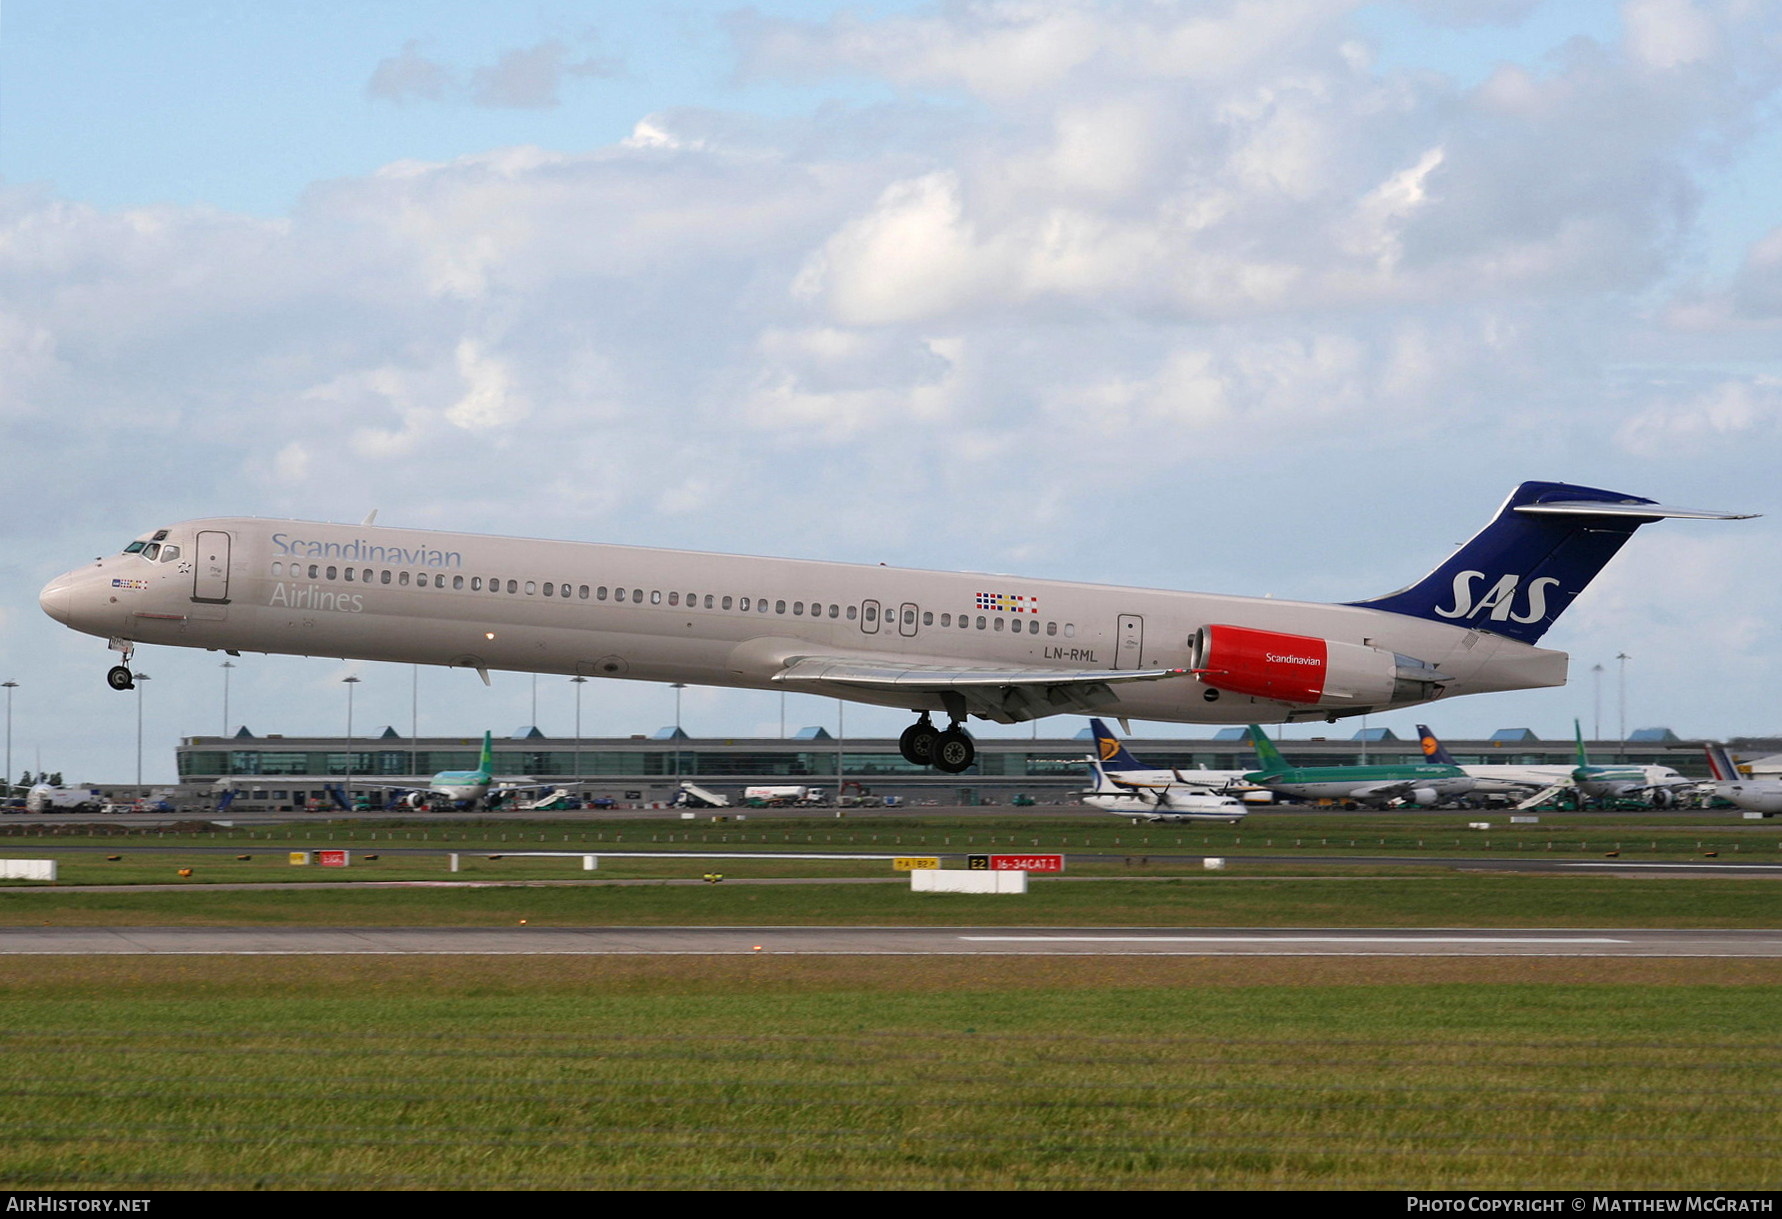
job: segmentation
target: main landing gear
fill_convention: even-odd
[[[904,759],[914,765],[930,766],[945,773],[960,773],[969,768],[975,760],[975,744],[956,720],[945,730],[938,729],[924,712],[915,724],[904,731],[899,740],[899,750]]]

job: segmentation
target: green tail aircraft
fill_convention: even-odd
[[[1262,768],[1244,776],[1245,781],[1289,797],[1308,800],[1330,799],[1383,807],[1395,801],[1431,806],[1473,792],[1477,782],[1457,766],[1428,763],[1302,767],[1291,766],[1259,725],[1251,724],[1247,729]]]

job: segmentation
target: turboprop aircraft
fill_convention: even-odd
[[[1234,821],[1243,817],[1247,810],[1242,802],[1230,794],[1232,790],[1257,791],[1243,780],[1244,771],[1162,770],[1145,768],[1099,718],[1089,721],[1097,748],[1096,755],[1088,759],[1094,786],[1079,795],[1085,804],[1112,813],[1163,822],[1207,820]]]
[[[970,716],[1008,724],[1066,712],[1202,723],[1299,721],[1376,713],[1458,695],[1563,685],[1568,657],[1535,643],[1638,527],[1666,517],[1729,518],[1740,514],[1665,507],[1645,498],[1561,483],[1524,482],[1483,530],[1422,579],[1393,594],[1342,604],[1319,604],[985,575],[373,527],[247,518],[200,519],[148,531],[115,554],[55,578],[39,594],[44,611],[72,628],[107,639],[123,660],[107,674],[113,688],[131,689],[134,648],[149,644],[458,666],[486,674],[497,669],[802,692],[909,709],[919,716],[899,740],[906,760],[956,774],[972,765],[976,748],[963,726]]]

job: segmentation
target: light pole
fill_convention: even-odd
[[[1618,653],[1616,658],[1619,663],[1619,731],[1623,760],[1625,760],[1627,744],[1626,713],[1626,663],[1631,657],[1625,653]]]
[[[681,724],[682,692],[686,687],[685,683],[672,683],[672,687],[675,693],[675,763],[675,777],[678,783],[681,777],[682,765],[680,743],[682,733]]]
[[[140,789],[143,781],[143,684],[151,678],[145,673],[132,673],[137,693],[136,756],[136,785]],[[139,789],[138,796],[142,795]]]
[[[1594,685],[1593,698],[1593,740],[1601,740],[1601,685],[1604,666],[1599,663],[1592,667]]]
[[[8,680],[0,684],[6,691],[6,752],[4,782],[4,793],[9,797],[13,789],[12,764],[12,692],[19,685],[16,681]]]
[[[347,704],[345,771],[346,778],[344,789],[348,813],[353,810],[352,784],[353,766],[353,713],[354,687],[362,680],[355,675],[349,675],[341,680],[348,687]]]
[[[222,727],[222,734],[224,738],[228,737],[230,683],[231,672],[234,667],[232,661],[226,660],[219,665],[223,672]]]
[[[418,679],[419,665],[415,663],[412,667],[411,680],[411,744],[409,773],[418,775],[417,755],[418,751]]]
[[[581,703],[582,687],[588,682],[586,677],[578,675],[570,679],[575,686],[575,733],[574,776],[578,783],[582,777],[581,754],[582,730]]]

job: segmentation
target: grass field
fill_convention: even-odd
[[[1782,961],[1540,958],[660,958],[546,957],[34,957],[0,981],[8,1054],[0,1057],[0,1185],[13,1189],[1301,1189],[1773,1189],[1782,1183],[1782,1061],[1772,1030],[1782,999]],[[1309,855],[1403,853],[1515,853],[1432,818],[1275,818],[1232,828],[1137,828],[1112,820],[1024,827],[1020,822],[577,826],[329,826],[155,835],[0,835],[0,855],[54,854],[66,879],[122,883],[98,894],[41,886],[0,888],[0,925],[188,925],[1074,924],[1136,926],[1776,927],[1782,890],[1773,880],[1622,878],[1313,863]],[[848,878],[888,875],[883,863],[603,859],[590,885],[575,860],[485,859],[487,853],[616,845],[650,849],[1065,849],[1109,854],[1065,879],[1037,879],[1026,898],[925,895]],[[1582,856],[1639,833],[1658,857],[1777,850],[1769,827],[1593,818],[1538,829]],[[445,879],[441,856],[404,856],[408,848],[460,850],[465,879],[485,887],[287,887],[274,881]],[[290,868],[284,850],[350,845],[357,863],[347,871]],[[1160,855],[1262,853],[1271,861],[1216,874]],[[195,874],[175,891],[148,890],[187,865]],[[734,881],[699,884],[715,868]]]
[[[1501,874],[1248,876],[1230,873],[1159,879],[1036,880],[1025,897],[911,893],[905,884],[699,884],[697,867],[680,866],[688,884],[312,889],[221,890],[201,885],[175,892],[118,890],[80,894],[48,889],[0,891],[0,925],[512,926],[523,919],[533,925],[1003,925],[1367,927],[1775,927],[1781,921],[1782,886],[1770,879],[1685,880]]]
[[[1628,961],[992,960],[515,958],[275,960],[89,958],[33,960],[31,976],[0,983],[11,1053],[0,1059],[0,1182],[10,1189],[1046,1188],[1765,1189],[1777,1186],[1782,1070],[1772,1031],[1782,962]]]

